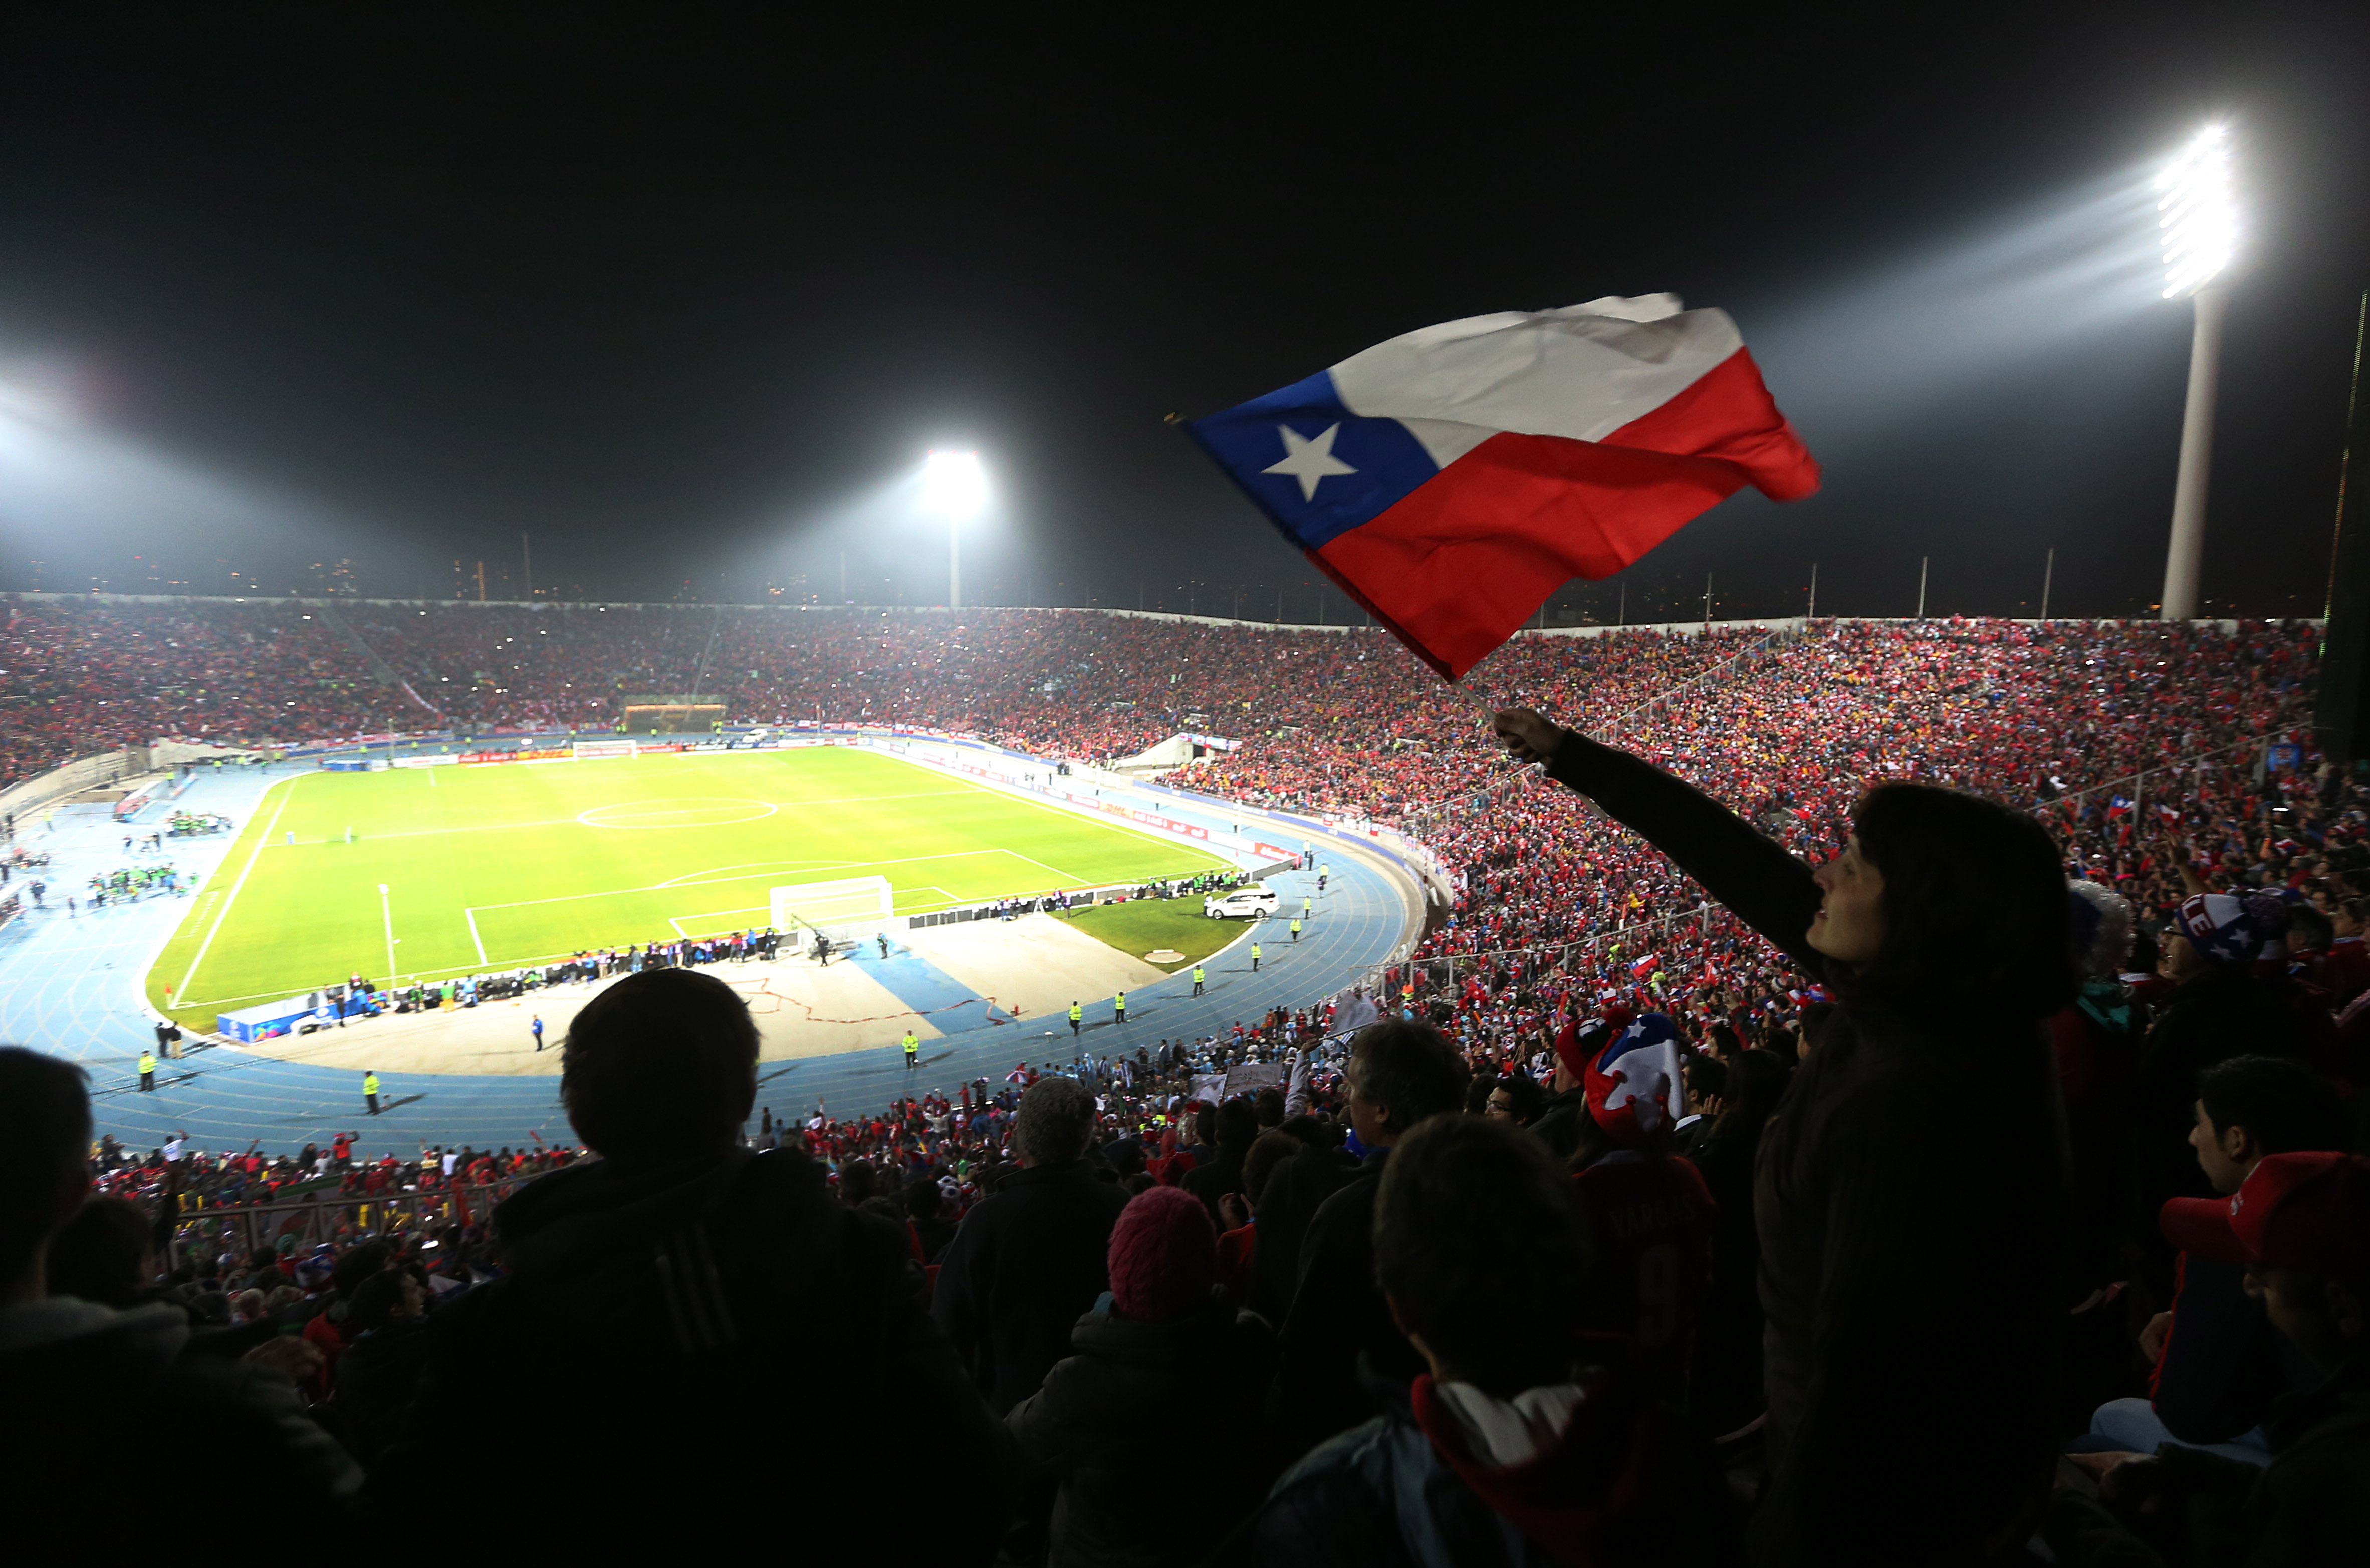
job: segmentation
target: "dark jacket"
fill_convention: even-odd
[[[202,1433],[206,1444],[223,1443],[268,1480],[275,1525],[345,1531],[357,1523],[363,1472],[312,1418],[286,1376],[245,1360],[191,1354],[189,1318],[177,1305],[151,1304],[122,1311],[63,1297],[0,1310],[0,1504],[17,1522],[26,1562],[45,1553],[32,1545],[35,1521],[93,1539],[168,1539],[187,1529],[190,1499],[154,1462],[128,1463],[127,1438],[152,1443],[173,1432]]]
[[[1124,1189],[1098,1180],[1086,1162],[1075,1161],[1011,1171],[992,1196],[973,1206],[941,1258],[932,1310],[990,1406],[999,1416],[1039,1388],[1047,1371],[1069,1351],[1071,1328],[1108,1288],[1106,1259],[1111,1230],[1130,1196]]]
[[[2152,1547],[2168,1547],[2171,1560],[2213,1568],[2314,1568],[2360,1560],[2370,1536],[2370,1353],[2359,1352],[2318,1390],[2284,1400],[2269,1425],[2274,1459],[2263,1467],[2169,1443],[2157,1449],[2159,1511],[2141,1527],[2147,1543],[2098,1499],[2063,1491],[2053,1500],[2042,1533],[2060,1564],[2069,1568],[2145,1568],[2166,1562]]]
[[[1297,1287],[1301,1244],[1318,1207],[1355,1173],[1356,1164],[1344,1152],[1311,1144],[1272,1169],[1260,1201],[1259,1243],[1253,1256],[1252,1308],[1279,1325],[1286,1320]]]
[[[1530,1126],[1530,1129],[1544,1141],[1559,1160],[1569,1160],[1580,1146],[1583,1130],[1582,1123],[1589,1115],[1584,1089],[1575,1087],[1552,1096],[1540,1115]]]
[[[1738,1430],[1765,1410],[1763,1348],[1765,1323],[1758,1295],[1759,1243],[1754,1211],[1754,1164],[1763,1129],[1745,1126],[1741,1116],[1731,1116],[1724,1126],[1715,1123],[1690,1156],[1716,1204],[1712,1225],[1712,1277],[1697,1335],[1692,1402],[1718,1436]]]
[[[375,1462],[409,1409],[427,1360],[428,1345],[426,1319],[394,1319],[379,1329],[362,1334],[349,1343],[337,1366],[335,1401],[350,1451],[366,1467]]]
[[[1298,1280],[1292,1307],[1280,1333],[1278,1373],[1269,1408],[1271,1427],[1294,1455],[1363,1421],[1373,1413],[1368,1396],[1360,1385],[1360,1356],[1368,1357],[1373,1370],[1386,1379],[1405,1383],[1425,1369],[1423,1362],[1394,1322],[1375,1276],[1374,1218],[1388,1147],[1370,1153],[1352,1178],[1318,1207],[1301,1247]]]
[[[1728,1561],[1733,1550],[1717,1482],[1694,1487],[1668,1420],[1628,1384],[1596,1379],[1560,1439],[1520,1467],[1496,1468],[1474,1460],[1454,1422],[1431,1397],[1428,1376],[1410,1385],[1369,1377],[1367,1394],[1385,1413],[1315,1448],[1278,1482],[1257,1514],[1242,1525],[1213,1562],[1252,1568],[1586,1568]]]
[[[1219,1208],[1219,1197],[1230,1193],[1239,1195],[1242,1190],[1242,1169],[1246,1149],[1221,1146],[1213,1159],[1206,1163],[1201,1163],[1186,1174],[1181,1184],[1186,1190],[1203,1203],[1215,1228],[1222,1232],[1227,1228]]]
[[[1846,1001],[1789,1088],[1757,1150],[1754,1202],[1765,1336],[1770,1489],[1752,1528],[1755,1561],[1770,1564],[1827,1561],[1975,1562],[2012,1551],[2030,1534],[2054,1472],[2053,1386],[2066,1293],[2063,1230],[2068,1184],[2062,1102],[2042,1024],[1940,1006],[1927,1014],[1878,1011]],[[1692,787],[1636,758],[1571,736],[1548,770],[1648,839],[1814,979],[1833,979],[1804,935],[1823,898],[1808,865]],[[1952,1370],[1950,1419],[1932,1420],[1930,1386],[1902,1370],[1946,1358]]]
[[[2323,1378],[2271,1322],[2261,1302],[2246,1295],[2244,1265],[2181,1255],[2164,1346],[2149,1380],[2152,1409],[2175,1438],[2192,1445],[2231,1441],[2261,1424],[2282,1395],[2318,1385]]]
[[[581,1553],[660,1524],[713,1550],[778,1550],[784,1519],[813,1539],[868,1535],[911,1504],[911,1478],[846,1436],[846,1415],[889,1409],[948,1456],[933,1502],[979,1524],[938,1543],[961,1560],[984,1562],[994,1548],[1018,1459],[923,1305],[923,1277],[903,1230],[833,1202],[820,1167],[799,1151],[735,1152],[655,1166],[592,1161],[541,1178],[493,1213],[509,1276],[439,1309],[430,1320],[428,1361],[411,1415],[372,1477],[373,1494],[389,1503],[437,1496],[440,1519],[472,1538],[500,1539],[531,1516],[545,1544]],[[513,1433],[500,1466],[477,1484],[453,1485],[455,1433]]]
[[[1260,1481],[1248,1431],[1273,1363],[1272,1332],[1257,1315],[1235,1311],[1216,1297],[1200,1312],[1174,1322],[1146,1322],[1119,1315],[1107,1296],[1072,1329],[1073,1354],[1053,1365],[1039,1391],[1012,1408],[1006,1420],[1028,1461],[1053,1468],[1062,1478],[1051,1525],[1051,1567],[1168,1568],[1202,1561],[1223,1531],[1257,1504]],[[1159,1481],[1183,1455],[1191,1457],[1190,1505]],[[1180,1408],[1175,1396],[1190,1389],[1191,1398]]]

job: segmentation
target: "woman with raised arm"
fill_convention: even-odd
[[[2055,1372],[2066,1299],[2062,1237],[2067,1178],[2063,1115],[2044,1021],[2074,995],[2077,982],[2061,859],[2048,832],[2031,816],[1973,795],[1922,784],[1879,784],[1858,801],[1849,842],[1815,870],[1690,784],[1521,708],[1498,713],[1495,730],[1511,750],[1639,833],[1836,996],[1840,1005],[1767,1126],[1755,1162],[1754,1208],[1761,1248],[1770,1485],[1751,1536],[1757,1563],[2014,1562],[2035,1527],[2054,1473]]]

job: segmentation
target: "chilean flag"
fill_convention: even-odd
[[[1816,492],[1820,469],[1774,403],[1731,319],[1719,309],[1684,310],[1675,295],[1606,298],[1551,311],[1478,315],[1402,335],[1272,394],[1190,424],[1191,434],[1297,548],[1444,678],[1455,681],[1508,637],[1570,578],[1605,578],[1632,564],[1681,526],[1749,483],[1781,502]]]

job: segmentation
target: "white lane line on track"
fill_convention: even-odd
[[[292,797],[296,778],[293,777],[286,782],[270,821],[260,835],[238,877],[225,898],[205,939],[191,962],[176,991],[177,997],[186,994],[190,984],[253,869],[264,846],[269,842],[288,801]]]

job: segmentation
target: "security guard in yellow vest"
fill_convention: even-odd
[[[1123,1025],[1126,1018],[1127,1002],[1125,994],[1123,990],[1117,993],[1115,999],[1115,1023]]]
[[[1253,973],[1259,972],[1261,955],[1261,945],[1254,940],[1250,952],[1252,962]]]
[[[1192,971],[1192,995],[1201,997],[1203,993],[1205,972],[1202,965],[1196,964]]]
[[[380,1082],[374,1071],[366,1070],[363,1078],[362,1090],[365,1097],[368,1114],[374,1116],[380,1114],[379,1098]]]
[[[1083,1011],[1080,1003],[1074,1001],[1068,1011],[1068,1020],[1075,1040],[1078,1036],[1081,1028]]]
[[[1295,918],[1290,923],[1290,937],[1293,942],[1296,943],[1303,928],[1301,919]]]
[[[910,1071],[918,1068],[919,1041],[917,1035],[909,1027],[903,1036],[902,1043],[906,1069]]]
[[[158,1059],[152,1050],[144,1048],[138,1059],[139,1088],[140,1092],[149,1092],[155,1088],[154,1078]]]

